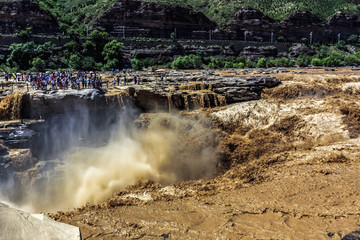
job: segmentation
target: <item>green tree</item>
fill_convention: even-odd
[[[23,43],[14,43],[10,45],[9,49],[10,53],[7,60],[7,64],[8,66],[17,68],[25,70],[30,68],[32,59],[37,56],[36,50],[37,46],[32,40],[31,42]]]
[[[42,59],[38,57],[37,57],[32,60],[32,64],[33,68],[32,69],[36,71],[41,71],[45,69],[46,65],[46,64],[45,60]]]
[[[55,46],[51,42],[47,42],[41,45],[37,45],[33,41],[25,43],[16,43],[12,44],[9,48],[10,53],[7,60],[7,65],[11,67],[20,68],[18,69],[26,70],[33,66],[32,62],[34,58],[38,58],[44,60],[47,66],[52,65],[55,57],[54,55],[55,51]]]
[[[105,32],[97,31],[99,30],[94,30],[89,34],[88,39],[84,42],[83,46],[86,55],[93,57],[96,62],[103,62],[103,58],[102,53],[104,49],[104,47],[109,41],[109,34]]]
[[[68,42],[64,45],[67,50],[71,53],[74,53],[80,51],[81,47],[78,42],[77,42],[73,40],[69,42]]]
[[[98,70],[101,68],[101,64],[100,62],[100,67],[95,61],[92,57],[83,57],[80,65],[80,69],[78,70]]]
[[[77,54],[71,54],[69,58],[69,62],[68,64],[70,68],[71,66],[71,68],[80,70],[82,67],[82,58]]]
[[[116,40],[112,40],[112,41],[107,43],[104,47],[102,53],[102,55],[104,58],[105,65],[104,66],[106,69],[119,68],[122,62],[123,54],[123,43],[121,43]]]
[[[94,30],[89,34],[88,39],[94,43],[95,45],[95,51],[99,51],[101,52],[106,44],[109,40],[109,35],[107,32],[103,32],[96,30]]]
[[[132,58],[134,59],[131,59],[131,65],[132,69],[136,70],[140,70],[142,69],[142,65],[140,60],[136,58]]]

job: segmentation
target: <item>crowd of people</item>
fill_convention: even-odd
[[[51,89],[53,90],[62,89],[66,89],[73,88],[71,89],[92,88],[102,88],[102,78],[98,76],[96,72],[78,72],[74,73],[70,72],[63,72],[55,71],[57,72],[35,73],[13,73],[11,74],[4,72],[5,81],[11,80],[18,81],[25,81],[30,83],[33,90],[47,90]]]
[[[9,80],[21,82],[28,82],[31,86],[32,90],[58,90],[75,89],[98,88],[102,88],[106,83],[106,88],[112,82],[104,82],[97,72],[89,71],[90,72],[81,71],[77,72],[59,71],[54,72],[40,72],[34,73],[30,72],[26,73],[10,73],[4,72],[5,81],[9,81]],[[125,68],[121,74],[119,70],[115,71],[112,71],[113,81],[113,86],[119,86],[121,82],[125,85],[133,83],[135,85],[141,84],[140,76],[132,74],[132,71],[128,72]],[[127,78],[126,79],[127,74],[133,77]],[[161,75],[161,80],[163,80],[163,75]]]

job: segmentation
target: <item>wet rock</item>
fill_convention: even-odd
[[[225,96],[227,103],[232,103],[244,101],[255,100],[260,99],[262,90],[265,88],[269,88],[277,86],[282,82],[276,78],[266,76],[268,77],[252,77],[247,79],[243,78],[225,78],[218,80],[209,82],[212,87],[212,91],[218,94]]]

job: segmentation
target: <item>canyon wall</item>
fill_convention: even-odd
[[[118,37],[151,37],[170,38],[170,34],[172,33],[176,34],[176,37],[185,38],[203,38],[208,36],[208,31],[215,28],[215,24],[208,19],[204,14],[180,7],[173,7],[166,5],[129,0],[120,0],[101,18],[98,21],[97,26],[111,34],[111,36]]]
[[[339,32],[341,40],[344,40],[352,34],[360,35],[360,17],[346,14],[344,13],[338,13],[327,20],[323,20],[309,12],[296,12],[292,14],[286,19],[280,22],[276,22],[269,18],[259,11],[251,8],[244,8],[235,13],[234,18],[228,25],[226,30],[229,38],[234,39],[252,41],[262,41],[266,42],[277,41],[280,36],[284,37],[283,41],[298,42],[303,38],[310,40],[310,33],[312,33],[312,38],[313,42],[320,41],[337,41]]]
[[[42,10],[36,2],[29,0],[17,0],[13,1],[1,0],[0,3],[0,34],[15,34],[25,29],[30,28],[31,33],[35,34],[39,34],[50,35],[59,34],[58,26],[55,19],[48,13]]]

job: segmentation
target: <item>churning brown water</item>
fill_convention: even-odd
[[[210,177],[214,176],[216,169],[216,161],[215,150],[217,143],[216,134],[209,129],[208,123],[191,120],[172,115],[158,115],[150,120],[146,129],[136,127],[132,124],[118,124],[113,130],[107,143],[99,147],[72,147],[62,160],[55,160],[56,166],[47,172],[39,172],[34,178],[18,204],[32,211],[44,211],[63,210],[75,207],[79,207],[87,203],[96,204],[111,196],[114,192],[119,191],[141,179],[150,179],[163,184],[170,184],[186,180]],[[40,176],[46,180],[36,181]]]

